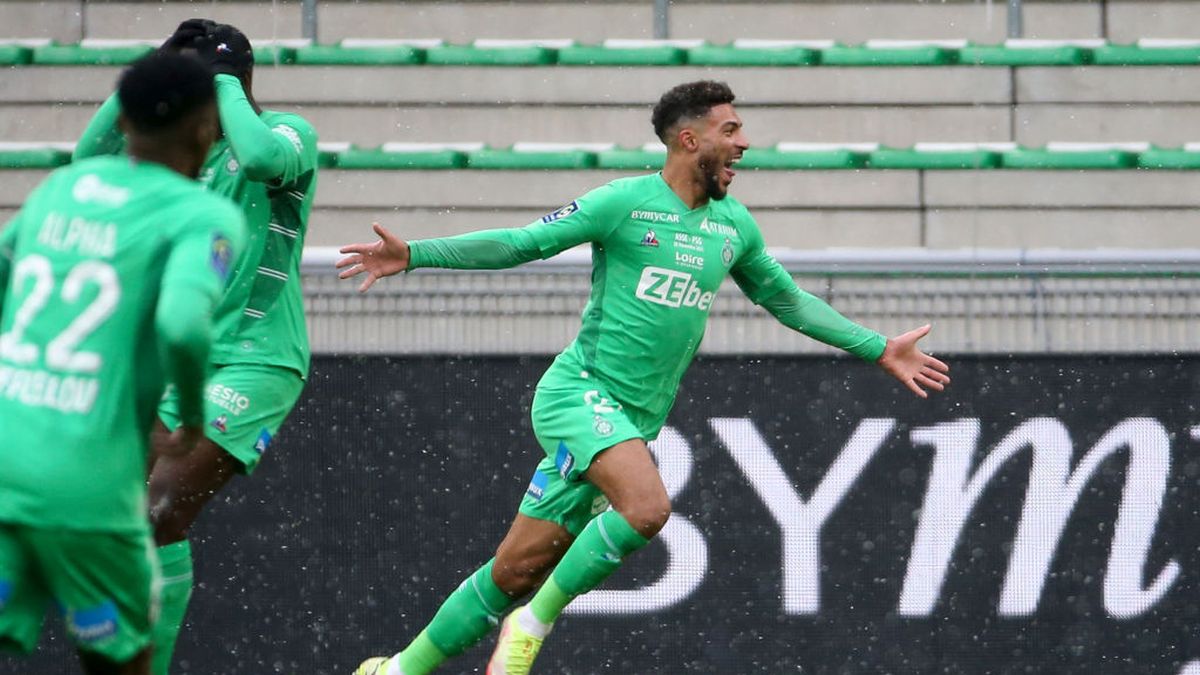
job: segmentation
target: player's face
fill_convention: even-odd
[[[731,104],[722,104],[712,108],[702,123],[700,131],[700,151],[697,156],[698,167],[703,178],[706,194],[710,199],[719,200],[724,198],[735,175],[732,169],[733,164],[740,160],[749,143],[743,131],[743,123]]]

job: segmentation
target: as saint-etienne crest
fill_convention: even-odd
[[[610,435],[614,432],[614,426],[612,422],[598,415],[594,417],[593,429],[596,434],[601,437],[606,437]]]
[[[721,251],[721,259],[726,266],[730,265],[733,259],[734,251],[730,238],[726,238]]]

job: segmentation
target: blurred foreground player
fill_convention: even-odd
[[[195,180],[217,132],[215,90],[208,68],[193,59],[160,53],[132,65],[119,80],[120,126],[128,137],[128,156],[89,159],[55,171],[31,195],[0,236],[0,468],[0,648],[28,652],[36,646],[48,603],[58,606],[86,671],[95,675],[149,673],[152,622],[158,611],[159,572],[146,513],[146,475],[151,427],[166,380],[175,383],[182,425],[156,450],[184,462],[203,435],[203,385],[211,344],[211,316],[225,285],[232,258],[244,241],[244,218],[233,204],[204,190]]]
[[[726,195],[737,163],[748,146],[730,89],[722,83],[702,81],[681,85],[665,93],[652,114],[655,131],[669,149],[663,172],[612,181],[522,229],[480,231],[455,237],[404,242],[377,224],[378,242],[343,247],[342,278],[366,273],[363,292],[381,277],[416,268],[499,269],[550,256],[582,243],[592,243],[593,285],[578,337],[560,354],[538,384],[531,409],[533,429],[546,455],[538,466],[512,526],[493,558],[453,591],[428,625],[399,655],[369,659],[360,665],[356,675],[422,675],[482,639],[514,602],[542,584],[529,604],[508,615],[486,672],[490,675],[527,674],[554,621],[573,598],[595,588],[665,525],[672,506],[646,443],[657,436],[673,403],[679,382],[700,344],[714,296],[725,278],[731,275],[744,293],[787,326],[880,366],[921,397],[948,384],[947,366],[916,348],[928,325],[889,340],[848,320],[819,299],[800,290],[779,263],[768,255],[757,224],[741,204]]]
[[[163,568],[163,615],[156,632],[153,673],[166,675],[192,589],[192,554],[186,535],[206,504],[236,473],[251,474],[300,396],[310,364],[299,268],[309,215],[316,188],[317,140],[312,126],[299,115],[260,109],[252,96],[253,54],[250,41],[236,28],[201,18],[183,22],[160,50],[196,56],[213,70],[222,132],[204,163],[200,178],[210,191],[232,199],[244,212],[248,227],[247,247],[232,267],[232,276],[217,311],[209,380],[204,404],[205,436],[194,454],[185,459],[163,458],[154,463],[150,479],[150,514]],[[100,108],[77,146],[76,157],[121,151],[112,130],[118,106],[112,98]],[[168,432],[181,424],[178,393],[169,391],[160,408],[155,443],[165,442]]]

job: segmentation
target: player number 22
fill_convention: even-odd
[[[92,374],[101,367],[101,356],[95,352],[77,351],[77,346],[114,312],[119,301],[121,292],[118,276],[112,266],[103,262],[90,260],[79,263],[70,269],[61,287],[60,296],[65,303],[72,304],[77,302],[86,284],[95,284],[99,291],[94,299],[61,333],[47,344],[45,350],[45,365],[55,369]],[[16,311],[11,330],[0,336],[0,356],[16,364],[25,365],[37,360],[39,353],[38,344],[21,342],[26,330],[36,316],[47,304],[55,285],[51,262],[43,256],[32,254],[21,259],[15,266],[13,272],[13,286],[19,290],[28,278],[33,278],[33,287]]]

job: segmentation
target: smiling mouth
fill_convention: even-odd
[[[724,164],[724,169],[726,180],[731,180],[736,174],[732,167],[741,160],[740,154],[739,156],[732,158]]]

